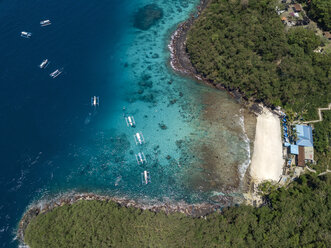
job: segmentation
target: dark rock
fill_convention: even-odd
[[[176,145],[179,149],[183,147],[182,146],[184,142],[183,140],[177,140],[176,143]]]
[[[138,85],[144,88],[152,88],[153,87],[153,83],[148,81],[142,81],[138,83]]]
[[[159,125],[162,130],[166,130],[167,128],[167,126],[163,123],[159,123]]]
[[[172,105],[176,103],[177,101],[177,99],[172,99],[174,100],[170,100],[170,104]]]
[[[142,80],[145,81],[149,80],[151,77],[149,74],[145,74],[142,76]]]
[[[159,58],[159,55],[155,53],[155,54],[152,55],[152,58]]]
[[[140,98],[141,101],[146,102],[154,102],[154,95],[152,94],[148,94],[143,96]]]
[[[134,27],[135,27],[142,30],[147,30],[152,26],[159,20],[162,19],[163,15],[163,10],[155,4],[148,4],[138,10],[134,17]]]

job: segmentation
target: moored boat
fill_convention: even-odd
[[[40,24],[42,27],[46,26],[51,25],[51,24],[50,20],[44,20],[40,22]]]
[[[29,38],[33,35],[32,34],[31,32],[22,31],[21,33],[21,37],[28,38]]]
[[[58,76],[62,73],[62,69],[58,69],[56,70],[48,75],[50,75],[50,77],[55,78]]]
[[[47,67],[49,63],[48,59],[44,59],[40,65],[38,66],[42,69],[43,69]]]

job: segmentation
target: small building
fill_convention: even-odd
[[[298,155],[299,153],[299,147],[296,145],[292,145],[291,143],[290,148],[290,153],[294,155]]]
[[[314,158],[314,151],[313,147],[304,147],[304,152],[305,156],[304,156],[306,161],[313,162]]]
[[[300,146],[309,147],[313,147],[313,142],[312,129],[310,126],[302,125],[296,125],[295,128],[297,135],[298,141],[297,139],[296,145]]]
[[[296,12],[301,12],[302,10],[301,5],[296,3],[296,4],[293,5],[293,10]]]
[[[296,144],[298,147],[298,156],[297,158],[298,166],[305,166],[306,161],[310,162],[313,162],[314,158],[313,138],[312,133],[312,129],[310,126],[304,125],[296,125],[295,128],[297,135],[297,139]],[[294,153],[296,151],[294,147],[293,149]]]

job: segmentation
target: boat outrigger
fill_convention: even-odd
[[[129,116],[125,117],[126,122],[128,127],[131,126],[131,127],[135,127],[135,123],[136,124],[133,116]]]
[[[145,142],[142,132],[137,132],[134,136],[134,138],[137,146],[139,144],[141,145]]]
[[[33,35],[32,34],[31,32],[22,31],[21,33],[21,37],[28,38],[29,38]]]
[[[145,171],[141,173],[141,176],[142,184],[146,184],[147,185],[149,183],[151,183],[150,173],[147,171]]]
[[[40,22],[40,24],[42,27],[46,26],[51,25],[51,24],[50,20],[44,20]]]
[[[56,70],[48,75],[50,75],[50,77],[55,78],[58,76],[62,73],[62,69],[58,69]]]
[[[49,63],[48,59],[44,59],[40,65],[38,66],[42,69],[43,69],[47,67]]]
[[[91,106],[95,106],[93,107],[99,106],[99,97],[98,96],[95,96],[91,97]]]
[[[136,156],[136,158],[138,165],[140,165],[146,163],[147,163],[146,157],[145,156],[143,152],[140,152],[134,156]]]

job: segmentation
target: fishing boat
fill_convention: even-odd
[[[51,24],[50,20],[44,20],[40,22],[40,24],[42,27],[46,26],[51,25]]]
[[[146,163],[147,163],[146,157],[145,156],[143,152],[140,152],[134,156],[136,156],[136,158],[138,165],[140,165]]]
[[[29,38],[33,35],[32,34],[31,32],[22,31],[21,33],[21,37],[28,38]]]
[[[148,185],[146,184],[151,183],[150,173],[147,171],[145,171],[141,173],[141,176],[142,184]]]
[[[131,126],[131,127],[135,127],[135,123],[136,124],[133,116],[129,116],[125,117],[126,122],[128,127]]]
[[[62,69],[58,69],[56,70],[48,75],[50,75],[50,77],[55,78],[58,76],[62,73]]]
[[[139,144],[141,145],[145,142],[142,132],[137,132],[134,136],[134,138],[137,146]]]
[[[95,96],[91,97],[91,106],[95,106],[93,107],[99,106],[99,97],[98,96]]]
[[[40,65],[38,66],[42,69],[43,69],[47,67],[49,63],[48,59],[44,59]]]

